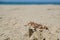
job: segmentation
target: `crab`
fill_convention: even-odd
[[[42,26],[44,25],[40,24],[34,22],[30,22],[26,25],[24,25],[29,27],[29,37],[31,37],[34,32],[38,30],[39,29],[42,33],[43,29],[44,29],[48,30],[47,26]]]

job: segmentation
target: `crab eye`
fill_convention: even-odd
[[[45,39],[46,38],[42,39],[45,40]]]

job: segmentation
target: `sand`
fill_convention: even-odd
[[[0,5],[0,40],[23,40],[24,35],[23,37],[23,35],[28,31],[28,27],[25,27],[24,25],[31,21],[35,21],[34,22],[42,24],[48,26],[48,27],[51,32],[52,33],[58,35],[60,35],[60,28],[59,30],[60,26],[60,5]],[[57,37],[60,38],[60,36]],[[56,31],[57,31],[57,32],[56,33]]]

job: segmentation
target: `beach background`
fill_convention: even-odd
[[[42,24],[48,26],[49,30],[54,34],[59,35],[58,37],[60,38],[60,29],[57,28],[60,28],[60,5],[50,5],[46,4],[48,5],[0,5],[0,40],[8,40],[6,39],[11,40],[23,40],[24,35],[23,37],[23,35],[28,31],[28,27],[23,26],[25,25],[29,22],[31,21]],[[58,33],[56,33],[56,30],[58,30]]]

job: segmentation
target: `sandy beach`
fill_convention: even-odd
[[[28,31],[28,27],[23,26],[28,23],[30,21],[31,21],[42,24],[48,26],[48,27],[51,32],[52,33],[58,35],[58,38],[60,38],[60,28],[59,30],[60,26],[60,5],[0,5],[0,40],[23,40],[23,35]],[[59,33],[56,32],[57,30],[58,32]]]

